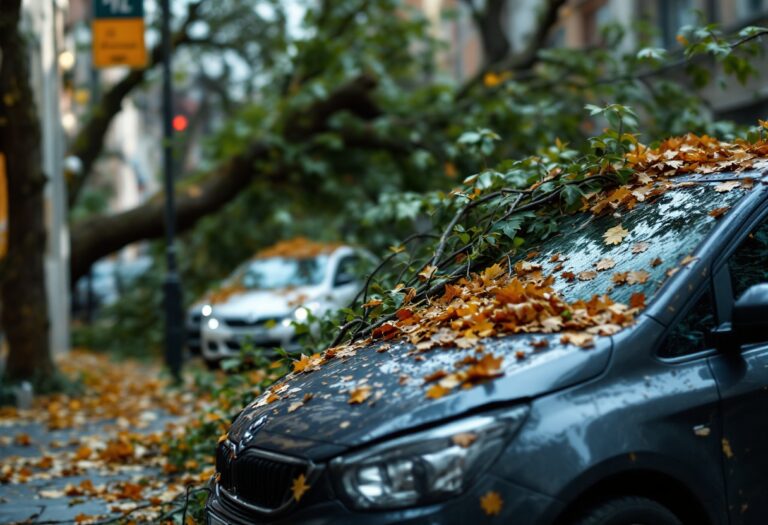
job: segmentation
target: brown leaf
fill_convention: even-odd
[[[650,276],[650,274],[642,269],[638,271],[632,271],[628,272],[626,282],[631,285],[636,284],[642,284],[646,283]]]
[[[646,242],[641,242],[634,244],[631,250],[632,254],[638,254],[644,252],[649,248],[649,244]]]
[[[730,208],[730,206],[725,206],[723,207],[715,208],[708,213],[708,215],[716,219],[719,218],[727,212]]]
[[[645,294],[641,292],[637,293],[633,293],[630,298],[629,305],[632,308],[645,308]]]
[[[606,258],[602,259],[596,263],[596,269],[599,271],[604,271],[613,268],[616,264],[614,260],[610,258]]]
[[[582,281],[586,281],[593,280],[597,275],[597,271],[593,271],[589,270],[591,271],[584,271],[579,273],[578,275],[578,279]]]

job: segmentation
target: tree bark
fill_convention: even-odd
[[[26,44],[19,27],[21,15],[21,0],[0,0],[0,153],[4,154],[7,170],[8,200],[8,252],[2,263],[2,273],[0,277],[0,295],[2,302],[2,324],[10,350],[4,374],[10,381],[27,380],[45,384],[56,372],[49,349],[49,325],[44,268],[44,255],[46,251],[46,235],[43,212],[44,208],[43,192],[46,179],[42,171],[41,132],[30,80],[29,61]]]
[[[506,0],[486,0],[482,8],[475,6],[474,0],[464,0],[464,3],[468,6],[472,13],[473,18],[480,35],[483,52],[483,61],[486,66],[493,64],[505,58],[510,51],[511,47],[503,25],[503,16],[506,5]]]
[[[533,68],[537,63],[539,50],[545,46],[550,31],[559,19],[559,10],[568,0],[546,0],[538,17],[537,24],[524,49],[516,53],[512,51],[511,46],[507,46],[507,53],[499,58],[484,61],[484,65],[479,72],[468,80],[457,92],[455,99],[462,99],[476,86],[480,84],[486,73],[493,71],[501,72],[506,71],[524,72]],[[492,33],[483,36],[483,31],[488,31],[489,25],[480,25],[478,16],[473,16],[478,29],[482,36],[483,41],[494,38]],[[498,7],[499,11],[503,11],[504,5]],[[505,4],[505,0],[500,3]]]

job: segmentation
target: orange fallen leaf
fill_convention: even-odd
[[[430,387],[426,392],[426,397],[430,399],[438,399],[444,396],[450,392],[450,390],[444,387],[439,384],[435,384]]]
[[[495,491],[489,491],[480,498],[480,505],[485,514],[491,516],[500,514],[503,506],[503,501],[499,493]]]
[[[349,395],[348,404],[359,404],[363,402],[370,397],[371,393],[371,387],[367,385],[363,385],[349,391]]]
[[[715,208],[708,213],[709,216],[715,218],[715,219],[719,218],[727,212],[730,208],[730,206],[725,206],[723,207]]]
[[[578,279],[582,281],[586,281],[593,280],[597,275],[597,271],[593,271],[589,270],[591,271],[584,271],[579,273],[578,275]]]
[[[293,480],[291,488],[293,497],[298,503],[306,491],[310,490],[310,485],[307,484],[305,475],[303,473]]]

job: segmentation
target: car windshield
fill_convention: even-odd
[[[537,254],[529,257],[530,262],[542,265],[542,275],[554,274],[557,278],[552,286],[568,301],[587,300],[594,295],[609,294],[613,300],[627,303],[632,293],[639,292],[650,298],[660,286],[670,270],[680,265],[682,259],[693,252],[702,239],[714,226],[716,219],[709,215],[712,210],[732,205],[743,195],[743,190],[738,189],[725,193],[715,192],[711,183],[674,188],[652,202],[639,204],[632,210],[624,212],[618,217],[609,214],[600,216],[581,213],[566,217],[560,224],[560,233],[546,240],[534,249]],[[618,245],[608,245],[604,236],[607,230],[618,225],[629,232]],[[624,272],[647,272],[647,276],[639,274],[625,276]],[[598,271],[597,263],[602,261],[604,270]]]
[[[328,262],[328,255],[320,255],[315,257],[305,258],[298,258],[276,257],[252,260],[241,267],[236,274],[236,278],[247,289],[276,289],[319,284],[323,280]]]

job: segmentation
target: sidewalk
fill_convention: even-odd
[[[200,485],[210,474],[180,477],[166,459],[168,440],[183,432],[186,421],[199,407],[199,402],[191,392],[169,391],[160,377],[161,368],[130,361],[113,362],[103,356],[84,352],[73,352],[61,368],[72,377],[80,377],[87,390],[79,397],[59,395],[37,398],[32,409],[22,411],[7,407],[0,410],[0,523],[92,523],[118,517],[130,511],[130,520],[158,523],[162,514],[183,503],[185,484]]]

